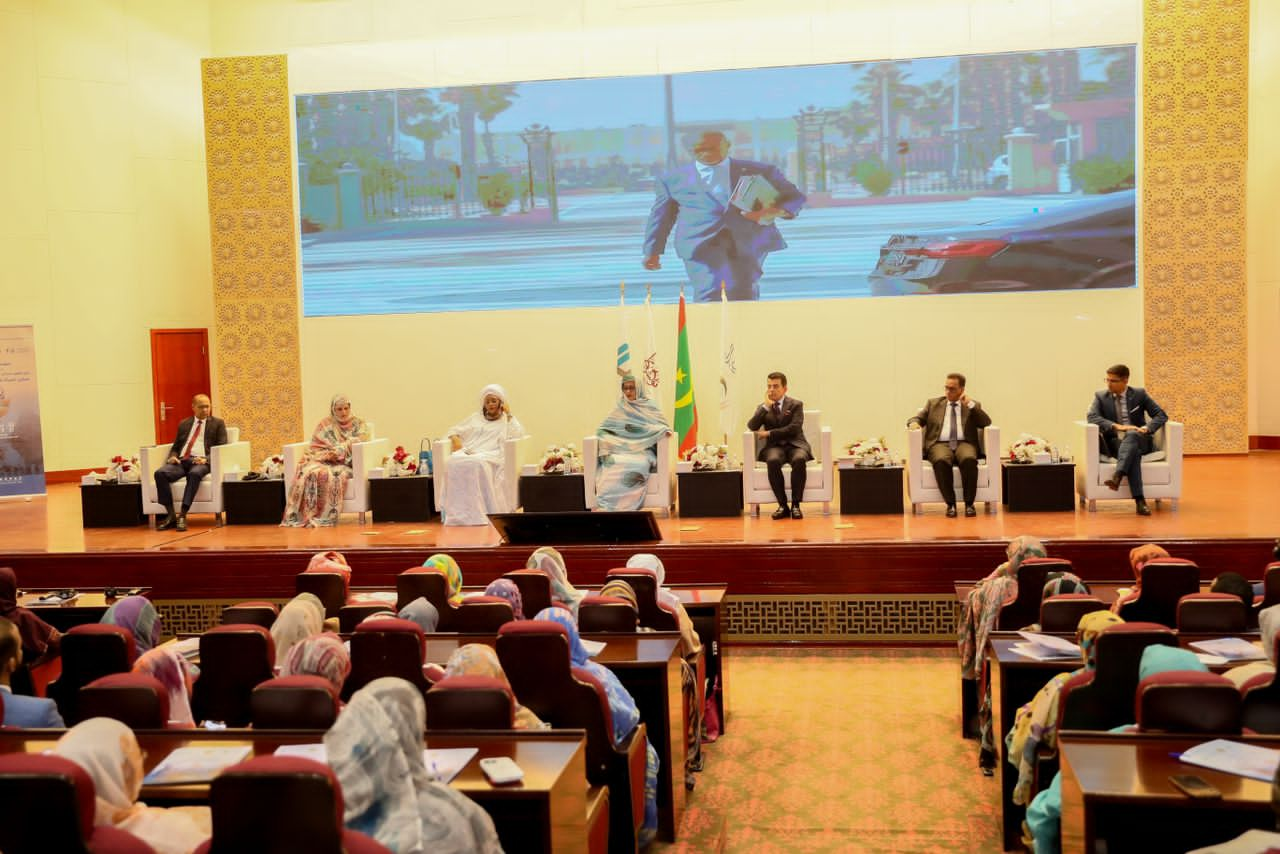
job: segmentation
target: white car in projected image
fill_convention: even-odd
[[[957,226],[894,234],[881,246],[878,262],[869,277],[872,296],[1127,287],[1135,285],[1135,190],[1123,190],[1066,202],[1046,212],[1034,212],[969,226]]]

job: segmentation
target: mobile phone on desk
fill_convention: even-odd
[[[1169,776],[1169,782],[1175,787],[1191,798],[1210,800],[1222,798],[1222,792],[1198,776],[1192,775],[1177,774]]]
[[[488,757],[480,760],[479,764],[482,771],[491,784],[498,785],[517,782],[523,779],[523,771],[510,757]]]

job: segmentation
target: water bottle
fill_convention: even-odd
[[[420,441],[419,461],[418,470],[419,474],[433,475],[433,465],[430,438],[425,438]]]

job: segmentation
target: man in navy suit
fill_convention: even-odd
[[[1142,388],[1130,387],[1128,383],[1130,372],[1126,365],[1116,364],[1106,370],[1107,389],[1096,392],[1087,415],[1088,423],[1099,425],[1101,453],[1116,458],[1115,475],[1104,483],[1112,490],[1118,490],[1124,478],[1129,477],[1131,495],[1135,500],[1137,515],[1151,516],[1144,497],[1141,469],[1141,457],[1153,449],[1153,436],[1167,421],[1167,414]]]
[[[766,163],[728,158],[730,143],[721,131],[703,132],[691,149],[695,162],[657,179],[655,200],[647,222],[643,248],[645,269],[656,271],[674,225],[676,253],[683,259],[697,301],[718,301],[721,282],[725,284],[729,300],[754,300],[759,298],[758,282],[766,254],[787,247],[773,220],[794,218],[806,202],[804,194],[786,179],[780,170]],[[753,175],[762,177],[779,195],[772,205],[746,212],[728,203],[740,178]]]
[[[10,685],[11,677],[22,661],[22,641],[17,627],[7,619],[0,617],[0,692],[3,696],[3,718],[0,722],[6,726],[26,728],[64,728],[64,722],[57,709],[55,702],[51,699],[13,694]]]
[[[802,401],[787,396],[787,378],[781,371],[768,374],[765,400],[756,410],[746,426],[763,442],[757,459],[766,464],[770,484],[780,508],[771,515],[774,520],[788,517],[802,520],[801,502],[807,478],[806,462],[813,459],[812,450],[803,432],[804,409]],[[784,463],[791,466],[791,506],[788,505],[782,470]]]

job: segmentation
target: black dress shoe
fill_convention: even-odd
[[[799,505],[794,505],[791,510],[791,517],[798,520],[803,518],[803,514]]]
[[[187,523],[185,513],[177,517],[175,529],[180,532],[183,532],[187,531]]]
[[[775,511],[774,511],[771,518],[775,520],[787,518],[791,515],[789,510],[786,506],[781,506]]]
[[[955,505],[947,505],[946,514],[945,514],[947,518],[955,518],[957,515],[957,511]]]
[[[964,514],[967,517],[976,517],[977,513],[975,508],[973,504],[966,504]]]
[[[1135,500],[1137,516],[1152,516],[1151,511],[1144,499],[1139,498]]]
[[[1121,484],[1121,478],[1117,477],[1113,477],[1103,482],[1111,491],[1117,491]]]
[[[176,516],[170,512],[159,525],[158,523],[156,530],[160,531],[167,530],[174,528],[176,524]]]

